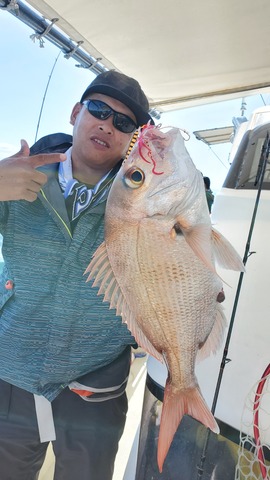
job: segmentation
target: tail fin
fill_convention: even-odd
[[[215,433],[219,433],[219,428],[216,421],[205,402],[198,388],[186,389],[176,393],[173,392],[172,387],[169,381],[167,381],[164,396],[164,401],[162,410],[158,444],[158,455],[157,455],[159,471],[162,472],[163,465],[174,436],[183,416],[187,414],[191,416],[209,428]]]

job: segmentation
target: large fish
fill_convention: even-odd
[[[172,128],[165,132],[161,127],[147,126],[140,131],[138,140],[116,176],[108,198],[105,217],[105,241],[96,252],[87,270],[89,274],[88,280],[95,278],[94,286],[100,286],[99,291],[122,318],[140,346],[161,361],[165,361],[169,372],[165,388],[158,444],[158,466],[161,471],[173,437],[184,414],[190,415],[215,432],[219,431],[218,426],[203,398],[194,372],[196,359],[204,357],[217,350],[222,340],[222,334],[226,322],[217,297],[222,288],[222,282],[215,270],[214,258],[217,258],[223,267],[236,270],[243,270],[242,260],[231,245],[222,235],[212,228],[205,193],[202,174],[195,167],[185,147],[180,129]]]

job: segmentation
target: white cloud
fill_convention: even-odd
[[[15,145],[17,146],[7,143],[1,143],[0,141],[0,160],[8,157],[15,154],[15,153],[19,151],[20,147],[21,146]]]

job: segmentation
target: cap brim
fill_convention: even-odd
[[[152,117],[145,111],[135,102],[131,98],[121,91],[110,86],[106,85],[98,84],[100,85],[94,85],[89,87],[84,93],[81,99],[81,102],[85,100],[90,94],[95,93],[100,93],[109,96],[118,100],[130,108],[130,109],[134,114],[136,118],[138,126],[146,125],[149,121],[154,124]]]

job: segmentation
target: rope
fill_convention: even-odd
[[[43,39],[50,31],[55,23],[60,19],[57,18],[53,18],[51,21],[51,22],[42,33],[35,32],[37,33],[30,35],[30,39],[33,40],[34,43],[36,39],[38,39],[40,44],[40,48],[44,48],[44,44],[45,42]]]
[[[258,452],[259,466],[262,474],[263,480],[269,480],[269,477],[267,475],[267,470],[265,466],[265,459],[263,449],[261,443],[260,437],[259,422],[259,413],[260,399],[267,377],[270,373],[270,363],[264,372],[258,385],[255,397],[253,410],[254,414],[254,436],[256,443],[257,448],[258,446]]]
[[[2,10],[11,11],[13,10],[16,14],[17,16],[19,13],[19,6],[16,0],[10,0],[10,2],[5,6],[1,6],[0,9]]]

